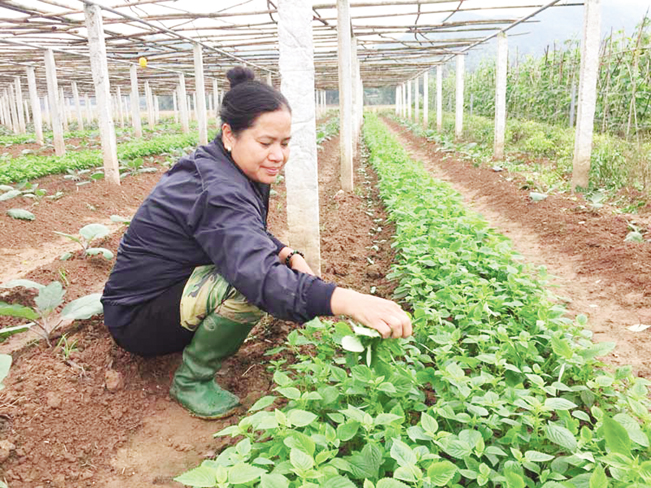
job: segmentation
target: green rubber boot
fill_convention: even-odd
[[[170,396],[183,406],[194,416],[207,419],[215,419],[227,416],[233,412],[240,404],[239,398],[231,393],[221,388],[214,380],[215,373],[219,370],[223,359],[236,353],[255,324],[239,323],[216,314],[211,314],[205,318],[197,328],[192,340],[183,351],[182,362],[175,374],[170,390]]]

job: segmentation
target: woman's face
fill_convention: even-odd
[[[289,143],[291,132],[291,115],[287,109],[280,109],[273,112],[264,113],[258,117],[252,127],[242,131],[236,137],[228,124],[223,124],[222,129],[224,146],[229,150],[234,161],[247,177],[254,181],[266,184],[273,183],[289,158]]]

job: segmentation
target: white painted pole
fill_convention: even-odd
[[[358,97],[359,93],[358,90],[357,61],[357,38],[351,35],[351,83],[352,81],[351,90],[351,104],[352,112],[351,110],[353,124],[352,129],[352,156],[353,160],[357,154],[359,135],[358,113],[359,105]]]
[[[437,131],[440,132],[442,131],[443,104],[442,83],[443,85],[442,72],[442,66],[438,64],[436,73],[437,75],[436,90],[437,122],[436,120],[437,127]]]
[[[395,89],[395,97],[394,110],[396,115],[398,115],[399,111],[399,101],[400,91],[400,87],[398,84]]]
[[[586,0],[584,4],[584,28],[582,45],[578,103],[578,108],[571,185],[573,191],[578,187],[585,188],[589,187],[589,178],[594,127],[594,119],[597,95],[596,91],[599,65],[599,54],[601,21],[600,0]]]
[[[117,147],[115,129],[111,111],[111,98],[109,74],[107,61],[101,8],[96,5],[90,5],[84,4],[85,21],[88,33],[88,41],[92,74],[95,90],[98,113],[98,118],[103,157],[105,179],[113,184],[120,185],[120,178],[118,166]]]
[[[268,86],[273,86],[272,76],[271,72],[267,72],[266,78]]]
[[[43,98],[44,106],[45,119],[50,129],[51,131],[52,129],[52,122],[50,108],[48,97],[47,95]]]
[[[160,121],[160,107],[159,98],[158,94],[153,96],[154,100],[154,105],[155,121],[156,125],[158,125]]]
[[[92,111],[90,105],[90,100],[88,94],[84,94],[85,107],[86,115],[86,121],[89,126],[92,122]]]
[[[31,121],[30,118],[30,115],[29,104],[27,100],[23,100],[24,110],[26,127]]]
[[[292,108],[292,136],[290,144],[291,164],[287,165],[285,171],[287,194],[287,218],[289,230],[289,245],[297,249],[305,250],[306,260],[316,275],[321,275],[318,174],[316,137],[316,125],[314,81],[315,77],[312,23],[313,14],[311,5],[303,0],[279,0],[278,7],[279,20],[278,27],[278,35],[280,50],[279,65],[281,77],[281,90]]]
[[[80,131],[84,130],[84,126],[83,121],[81,108],[77,83],[73,81],[71,84],[72,88],[76,114],[77,124],[78,124],[77,129]]]
[[[351,24],[349,0],[337,0],[337,12],[338,60],[338,74],[340,117],[340,140],[341,186],[344,191],[353,191],[353,145],[352,92],[351,33]]]
[[[155,126],[155,122],[153,102],[153,98],[150,86],[147,79],[145,82],[145,94],[147,111],[148,121],[149,128],[153,130]]]
[[[4,92],[0,98],[0,123],[4,126],[8,126],[5,112],[5,108],[4,105],[5,101]]]
[[[401,88],[401,116],[404,120],[405,119],[407,115],[407,87],[406,83],[402,83]]]
[[[465,76],[464,63],[465,60],[464,55],[456,55],[456,107],[455,130],[455,136],[457,139],[461,139],[463,132],[464,99],[464,74]]]
[[[508,58],[508,42],[506,33],[502,32],[497,35],[498,50],[497,59],[496,82],[495,117],[494,148],[494,159],[504,159],[504,152],[506,121],[506,100],[507,80]]]
[[[20,134],[26,134],[26,123],[24,110],[24,106],[22,94],[22,88],[19,75],[14,78],[15,90],[15,97],[18,120],[19,130]]]
[[[204,70],[202,53],[202,49],[199,44],[195,44],[193,49],[194,57],[195,82],[196,92],[196,112],[198,121],[199,137],[199,144],[204,145],[208,143],[207,123],[206,100],[205,91]]]
[[[412,85],[411,80],[406,81],[407,87],[407,117],[411,122],[412,118]]]
[[[40,101],[37,92],[37,88],[35,74],[35,69],[32,67],[27,67],[26,71],[27,73],[28,87],[33,117],[33,122],[37,143],[43,146],[44,142]]]
[[[215,119],[219,119],[219,110],[220,106],[219,95],[218,83],[217,79],[213,79],[213,94],[214,102],[213,100],[214,111],[214,115]]]
[[[64,133],[69,132],[69,117],[68,102],[66,98],[64,93],[63,88],[59,88],[59,101],[60,111],[62,115]]]
[[[53,134],[53,142],[56,156],[63,156],[65,153],[65,145],[63,137],[63,129],[60,106],[58,100],[59,92],[56,74],[56,67],[53,52],[48,49],[45,53],[44,59],[45,63],[49,103],[49,110]]]
[[[137,138],[142,138],[142,128],[140,114],[140,105],[137,72],[137,68],[135,64],[130,65],[131,94],[130,97],[131,101],[132,117],[132,124]]]
[[[183,72],[179,76],[179,96],[180,116],[181,120],[182,132],[186,134],[189,133],[189,123],[188,104],[188,100],[185,83],[185,78]]]
[[[197,96],[196,92],[197,91],[193,92],[191,97],[192,109],[192,120],[197,121],[198,121],[197,116]]]
[[[429,123],[429,106],[430,108],[429,99],[429,71],[425,71],[423,75],[423,85],[424,89],[423,100],[423,125],[427,130]]]
[[[175,124],[179,122],[178,106],[177,99],[177,94],[178,88],[173,91],[172,95],[173,103],[173,108]]]
[[[15,94],[15,87],[13,84],[9,84],[8,89],[8,97],[11,117],[12,123],[12,128],[15,134],[19,134],[20,132],[19,118],[16,105]]]
[[[122,102],[121,87],[118,85],[116,89],[116,98],[117,96],[116,102],[118,111],[118,115],[121,129],[122,128],[124,128],[125,124],[123,107]]]
[[[417,78],[414,78],[414,90],[415,112],[415,117],[414,122],[418,123],[420,119],[419,108],[420,103],[419,96],[420,89],[419,86],[419,77],[415,77]]]

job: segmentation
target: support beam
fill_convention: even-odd
[[[172,94],[173,104],[174,119],[175,123],[179,122],[178,106],[177,99],[177,93],[178,89],[175,89]]]
[[[423,125],[426,129],[428,128],[429,120],[429,71],[425,71],[423,75]]]
[[[155,126],[155,120],[153,102],[153,97],[148,79],[145,82],[145,95],[147,111],[147,115],[149,128],[153,130]]]
[[[64,133],[69,132],[69,117],[68,102],[66,98],[64,93],[63,88],[59,88],[59,97],[58,101],[59,105],[59,110],[62,116],[63,125],[63,129]]]
[[[394,102],[395,115],[399,115],[400,111],[400,102],[399,104],[400,98],[400,85],[397,85],[395,89],[395,104]]]
[[[26,71],[27,73],[28,87],[32,112],[34,129],[35,129],[36,140],[38,144],[43,145],[44,143],[40,99],[38,98],[35,74],[35,69],[32,67],[27,67]]]
[[[600,0],[586,0],[584,4],[584,28],[582,44],[577,119],[573,163],[573,170],[571,184],[572,190],[579,188],[587,188],[589,184],[589,178],[594,127],[594,119],[597,95],[596,91],[599,65],[600,32],[601,22]]]
[[[77,123],[77,130],[84,131],[84,126],[81,108],[77,83],[73,81],[71,84],[72,89],[76,115]]]
[[[179,77],[178,97],[180,112],[182,132],[186,134],[189,133],[189,124],[188,103],[188,99],[185,82],[185,78],[182,72]]]
[[[401,96],[402,96],[401,109],[401,115],[403,119],[407,117],[407,85],[406,83],[402,83]]]
[[[15,134],[19,134],[20,132],[19,118],[16,105],[15,94],[15,84],[9,84],[8,89],[8,97],[10,112],[12,123],[12,127]]]
[[[456,139],[461,139],[463,134],[464,97],[464,84],[465,68],[464,70],[465,59],[464,55],[456,55],[456,98],[455,135]]]
[[[436,111],[437,117],[436,121],[437,127],[437,131],[440,132],[442,131],[443,102],[442,85],[442,66],[438,64],[436,72],[437,77],[436,80]]]
[[[155,123],[157,126],[160,122],[160,111],[159,96],[157,95],[153,95],[154,103],[154,113]]]
[[[357,39],[353,35],[351,38],[351,74],[352,118],[353,123],[352,142],[352,155],[353,159],[356,157],[358,148],[359,132],[359,99],[358,101],[359,93],[358,87],[359,81],[358,71],[359,65],[357,54]]]
[[[92,111],[88,94],[84,94],[85,107],[86,117],[86,121],[89,126],[92,122]]]
[[[63,127],[59,100],[59,92],[56,73],[56,68],[53,51],[48,49],[45,53],[44,59],[45,63],[48,93],[49,111],[53,134],[53,142],[56,156],[63,156],[65,153],[65,145],[63,137]]]
[[[130,68],[131,93],[130,97],[131,101],[132,117],[132,124],[137,138],[142,138],[142,128],[140,114],[140,100],[138,87],[137,66],[133,63]]]
[[[337,12],[338,60],[338,72],[340,127],[340,140],[341,186],[344,191],[349,192],[353,190],[353,147],[352,90],[351,35],[351,25],[349,0],[337,0]]]
[[[415,114],[414,123],[418,123],[420,119],[419,114],[419,78],[417,77],[413,79],[414,87],[414,101],[415,103],[414,108]]]
[[[195,78],[196,96],[196,105],[195,109],[198,121],[199,137],[199,144],[204,145],[208,144],[207,120],[206,103],[205,90],[204,71],[202,49],[198,43],[193,46]]]
[[[280,51],[279,64],[281,79],[281,90],[292,108],[292,136],[290,144],[292,158],[285,170],[287,194],[287,218],[289,230],[289,246],[304,250],[308,264],[317,275],[321,275],[319,207],[318,168],[317,161],[315,99],[314,82],[315,78],[312,24],[313,13],[310,4],[302,0],[279,0],[278,7],[279,20],[278,31]]]
[[[214,115],[215,119],[219,119],[219,113],[220,105],[219,94],[218,83],[217,79],[213,79],[213,94],[214,102],[213,100],[214,110]]]
[[[100,7],[96,5],[90,5],[84,4],[85,23],[88,33],[88,42],[93,81],[95,86],[95,90],[98,112],[98,120],[103,156],[105,179],[111,183],[120,185],[120,177],[118,165],[117,148],[115,129],[111,109],[111,99],[110,84],[102,16]]]
[[[15,89],[16,105],[18,117],[19,131],[22,134],[26,134],[26,124],[25,109],[23,101],[21,81],[19,76],[16,76],[14,81],[15,85]]]
[[[495,120],[494,145],[494,159],[504,159],[505,130],[506,128],[506,98],[507,80],[508,58],[508,44],[506,33],[502,32],[497,35],[497,45],[498,51],[497,55],[496,78]]]
[[[46,121],[49,126],[50,130],[52,130],[52,122],[50,108],[48,96],[46,95],[43,100],[44,104],[44,110],[46,115],[45,119]]]
[[[118,85],[116,89],[116,101],[118,112],[118,116],[120,123],[120,127],[124,129],[125,123],[125,115],[123,109],[122,100],[121,89],[119,85]]]

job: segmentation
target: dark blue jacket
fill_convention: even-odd
[[[225,151],[219,134],[214,141],[178,161],[162,178],[137,211],[120,243],[116,263],[105,287],[102,299],[106,325],[110,328],[121,327],[129,323],[139,306],[155,298],[174,285],[189,278],[195,267],[213,263],[221,275],[254,305],[278,318],[302,323],[320,315],[332,315],[329,301],[336,285],[290,269],[279,261],[278,253],[285,246],[266,230],[270,186],[249,180]]]

